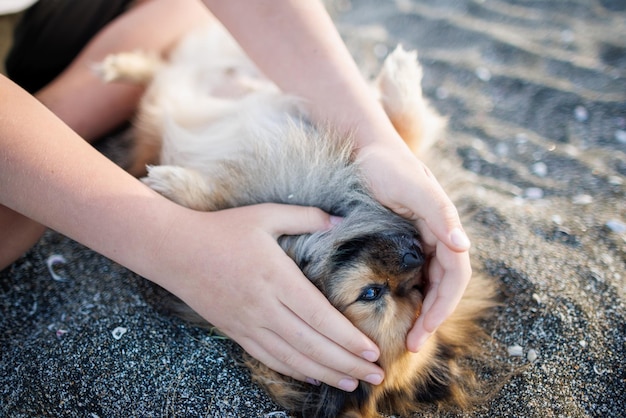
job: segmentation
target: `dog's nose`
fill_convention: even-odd
[[[403,255],[402,260],[403,267],[410,269],[415,269],[421,267],[424,261],[423,257],[415,251],[408,251]]]

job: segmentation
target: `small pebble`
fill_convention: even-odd
[[[444,87],[438,87],[436,90],[436,97],[439,99],[445,99],[449,97],[449,91]]]
[[[563,223],[562,217],[559,215],[553,215],[551,219],[555,224],[560,225]]]
[[[488,68],[484,67],[478,67],[475,71],[476,76],[481,80],[487,82],[485,81],[490,81],[492,76],[490,71]]]
[[[509,153],[509,146],[505,143],[498,143],[495,148],[495,151],[497,155],[503,157],[508,155]]]
[[[128,331],[128,329],[124,327],[117,327],[112,331],[112,335],[115,340],[120,340],[124,334]]]
[[[527,354],[527,360],[530,362],[534,362],[537,360],[538,356],[537,352],[533,349],[530,349]]]
[[[547,166],[544,162],[538,162],[532,165],[532,172],[536,175],[540,177],[544,177],[546,176],[548,171]]]
[[[610,219],[612,220],[607,221],[605,225],[612,231],[619,234],[626,232],[626,224],[620,221],[615,219]]]
[[[63,282],[68,281],[68,279],[58,274],[54,270],[54,266],[57,264],[64,264],[67,262],[63,255],[55,254],[47,258],[46,263],[49,272],[53,279],[53,280]]]
[[[523,348],[520,346],[516,344],[516,345],[509,346],[507,349],[509,356],[516,357],[522,357],[523,355]]]
[[[581,340],[580,342],[579,340],[579,343],[582,348],[586,348],[587,346],[587,342],[585,340]]]
[[[285,412],[281,411],[273,411],[275,412],[270,412],[264,415],[264,418],[288,418],[288,417]]]
[[[624,130],[619,130],[619,129],[615,131],[615,139],[619,142],[623,144],[626,144],[626,131]]]
[[[589,195],[583,194],[575,196],[574,196],[572,200],[573,203],[579,205],[587,205],[592,203],[593,201],[593,197]]]
[[[601,376],[608,373],[611,373],[611,370],[607,369],[603,369],[601,370],[596,364],[595,366],[594,364],[593,369],[596,374]]]
[[[568,29],[566,29],[561,32],[561,41],[564,43],[569,44],[573,42],[575,38],[574,32]]]
[[[575,119],[579,122],[584,122],[588,120],[589,115],[587,109],[584,107],[579,105],[574,109],[574,113]]]
[[[37,301],[34,301],[34,302],[31,309],[28,313],[29,316],[34,315],[36,313],[38,305]]]
[[[543,189],[535,187],[531,187],[526,189],[525,188],[524,195],[527,199],[534,200],[542,199],[544,195]]]

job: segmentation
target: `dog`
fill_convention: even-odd
[[[480,356],[483,332],[479,324],[493,306],[494,284],[480,276],[474,277],[456,311],[443,323],[418,354],[406,350],[406,336],[419,315],[428,284],[426,261],[419,232],[413,223],[382,206],[373,196],[354,156],[354,142],[349,136],[310,119],[300,98],[287,95],[266,79],[221,26],[215,25],[186,36],[166,61],[146,52],[123,53],[108,57],[97,68],[104,80],[147,84],[134,125],[135,135],[133,174],[142,175],[149,164],[144,183],[173,201],[196,210],[211,211],[266,202],[313,206],[344,218],[340,224],[327,231],[279,238],[279,244],[331,303],[380,347],[379,365],[385,370],[385,381],[377,386],[362,382],[352,394],[326,385],[314,386],[276,373],[253,358],[245,360],[252,376],[281,406],[304,417],[377,417],[379,412],[407,414],[428,408],[465,409],[472,405],[477,384],[474,372],[465,360]],[[407,52],[400,46],[388,56],[372,86],[395,128],[417,154],[435,140],[445,123],[421,95],[421,71],[415,51]]]

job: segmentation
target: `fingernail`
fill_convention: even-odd
[[[348,378],[344,378],[339,381],[338,386],[341,389],[345,391],[350,392],[354,391],[357,387],[358,386],[358,382],[356,380]]]
[[[383,378],[381,375],[377,374],[371,374],[366,376],[365,381],[371,384],[378,385],[383,382]]]
[[[468,237],[467,236],[461,229],[457,228],[456,228],[454,229],[453,229],[450,235],[450,239],[451,241],[456,247],[465,249],[469,248],[471,244]]]
[[[361,355],[362,358],[368,361],[373,362],[377,361],[378,359],[378,355],[376,352],[370,351],[364,351]]]
[[[335,226],[339,224],[343,221],[343,218],[338,216],[331,215],[330,217],[330,221],[331,225]]]
[[[308,377],[304,380],[308,383],[315,386],[320,386],[321,382],[318,380]]]

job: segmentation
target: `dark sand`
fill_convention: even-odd
[[[626,417],[626,201],[626,2],[620,0],[349,1],[337,0],[328,4],[354,56],[367,74],[375,71],[384,55],[398,43],[419,50],[425,74],[423,88],[435,107],[450,119],[446,138],[437,145],[430,164],[457,204],[473,242],[474,266],[501,284],[502,306],[485,326],[495,341],[484,348],[491,357],[518,372],[485,404],[465,417]],[[128,417],[133,416],[284,417],[288,416],[251,382],[245,369],[238,364],[238,348],[229,341],[217,339],[153,308],[160,297],[146,281],[74,242],[51,231],[34,249],[0,275],[0,416]],[[53,270],[67,280],[54,281],[45,262],[57,254],[66,259]],[[507,347],[517,346],[523,356],[508,356]]]

